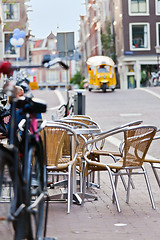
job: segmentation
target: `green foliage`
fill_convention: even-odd
[[[101,39],[102,45],[103,55],[107,56],[113,59],[114,63],[116,61],[115,46],[115,35],[113,34],[111,34],[111,24],[108,20],[106,24],[106,29],[105,33],[102,33],[101,35]]]
[[[147,79],[147,73],[144,69],[141,73],[141,83],[145,82]]]
[[[79,85],[77,86],[82,89],[84,84],[83,79],[84,81],[84,77],[81,75],[80,71],[77,71],[75,75],[70,79],[70,83],[75,85]]]

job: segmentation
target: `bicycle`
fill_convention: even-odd
[[[67,103],[62,105],[57,109],[56,114],[59,120],[60,119],[64,117],[67,117],[69,115],[74,115],[74,96],[72,95],[70,95]],[[54,114],[52,117],[53,121],[55,118]]]
[[[8,171],[9,176],[12,182],[13,188],[10,206],[10,210],[8,220],[12,222],[14,231],[14,240],[28,239],[29,240],[39,240],[46,236],[47,215],[48,203],[45,209],[45,199],[47,199],[47,192],[46,188],[47,182],[46,164],[45,131],[44,134],[44,143],[39,132],[45,127],[45,123],[43,120],[39,126],[35,114],[46,112],[46,103],[31,97],[22,97],[18,99],[15,98],[15,84],[11,81],[4,86],[4,92],[11,96],[12,95],[10,128],[9,135],[9,144],[0,144],[0,194],[1,194],[4,177],[4,172]],[[20,127],[20,131],[18,135],[20,138],[17,137],[16,128],[16,109],[19,108],[23,113],[25,117],[19,125]],[[63,63],[59,58],[44,65],[33,67],[48,67],[57,63],[59,63],[68,70],[68,66]],[[21,66],[17,67],[14,67],[7,63],[8,65],[8,72],[5,67],[4,73],[10,74],[12,70],[21,68]],[[0,67],[0,73],[4,69]]]

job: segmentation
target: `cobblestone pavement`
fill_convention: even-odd
[[[118,195],[121,209],[121,213],[117,213],[116,205],[111,202],[112,193],[108,173],[103,171],[101,174],[101,189],[92,188],[89,192],[98,196],[98,201],[85,202],[84,206],[73,205],[70,214],[66,214],[67,205],[63,203],[50,203],[48,229],[47,236],[54,236],[61,240],[74,239],[78,240],[82,239],[89,240],[103,240],[107,239],[120,240],[142,240],[151,239],[158,240],[160,235],[160,228],[158,227],[160,223],[160,203],[159,198],[160,192],[149,165],[146,165],[152,188],[156,205],[156,210],[152,209],[146,186],[142,175],[136,176],[134,178],[135,189],[131,189],[129,205],[125,203],[125,199],[126,195],[123,186],[119,180]]]
[[[151,239],[158,240],[160,235],[160,228],[158,227],[160,223],[160,191],[149,165],[145,163],[151,185],[156,206],[156,210],[153,210],[151,204],[148,193],[143,176],[139,175],[134,177],[135,189],[131,189],[130,200],[128,205],[125,201],[126,194],[120,180],[118,187],[118,195],[121,209],[121,213],[117,213],[116,205],[111,202],[112,194],[109,177],[107,172],[101,172],[101,188],[99,189],[93,188],[88,191],[98,196],[98,201],[85,202],[84,206],[73,205],[70,214],[66,214],[67,205],[62,203],[50,203],[49,220],[47,236],[54,236],[60,240],[65,240],[70,239],[75,240],[79,240],[83,239],[88,240],[137,240],[147,240]],[[89,103],[87,109],[87,114],[92,116],[100,125],[104,129],[106,129],[105,123],[106,119],[110,121],[110,127],[114,124],[114,120],[117,121],[116,115],[113,109],[113,114],[110,115],[111,109],[110,102],[108,102],[107,107],[102,111],[94,104]],[[145,89],[160,94],[160,87],[155,88],[149,88]],[[108,144],[109,149],[115,149],[115,146],[109,143]],[[150,118],[143,119],[145,123],[149,123]],[[131,91],[124,94],[132,94],[134,90]],[[155,151],[157,156],[159,148]],[[147,95],[144,97],[152,97],[151,95]],[[128,118],[128,122],[134,120]],[[109,118],[113,115],[111,122]],[[141,115],[137,117],[141,119]],[[113,103],[113,105],[117,103]]]

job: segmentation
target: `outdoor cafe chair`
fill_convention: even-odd
[[[99,125],[94,121],[90,119],[89,120],[87,115],[87,119],[83,119],[85,118],[85,114],[83,118],[82,119],[80,114],[78,118],[77,116],[76,118],[77,114],[74,118],[69,116],[63,119],[57,121],[63,123],[78,127],[83,127],[87,128],[91,127],[99,129],[99,133],[95,134],[97,136],[103,134],[101,129]],[[92,147],[92,149],[88,157],[91,160],[100,162],[100,157],[103,156],[107,156],[112,154],[117,157],[115,158],[120,158],[122,154],[121,152],[121,148],[123,144],[120,144],[119,149],[119,151],[114,151],[106,150],[102,149],[104,148],[105,139],[103,139],[100,144],[100,146],[99,147],[97,143],[95,143],[95,148]],[[79,162],[79,166],[82,166],[82,159],[81,161],[82,155],[82,149],[85,141],[89,139],[94,137],[93,134],[88,134],[90,135],[83,134],[83,136],[78,134],[78,138],[80,143],[79,149],[79,153],[77,159],[78,164]],[[97,175],[97,184],[95,181],[95,172],[92,172],[89,177],[89,180],[87,177],[87,187],[92,186],[99,188],[100,188],[100,173],[98,170]],[[104,132],[106,133],[110,133],[115,131],[116,130],[124,128],[128,126],[134,126],[138,125],[142,123],[142,120],[136,120],[114,128]],[[121,176],[122,181],[125,188],[126,190],[127,188],[126,184],[125,182],[123,176]],[[134,185],[132,180],[131,179],[131,184],[134,189]],[[82,172],[82,169],[80,169],[80,172]]]
[[[73,180],[73,169],[74,165],[76,162],[77,155],[79,142],[78,141],[77,136],[73,130],[69,126],[56,123],[52,122],[47,122],[46,125],[45,130],[46,140],[47,160],[47,169],[48,175],[54,175],[67,176],[68,190],[67,196],[68,205],[67,209],[67,213],[70,213],[70,208],[73,196],[73,186],[72,188]],[[64,140],[66,135],[68,135],[69,133],[71,137],[72,135],[72,144],[74,140],[74,144],[72,146],[72,154],[69,155],[69,157],[65,156],[62,155],[64,144],[65,144]],[[69,141],[70,146],[71,145],[71,141]],[[51,196],[50,199],[52,199]]]
[[[107,138],[103,138],[99,143],[97,142],[95,142],[94,147],[91,148],[93,149],[89,152],[88,159],[90,159],[94,161],[100,162],[100,159],[103,155],[103,157],[107,156],[114,155],[114,160],[117,161],[122,156],[123,138],[119,146],[119,149],[115,151],[108,149],[106,149],[108,145],[107,144],[106,142]],[[141,124],[142,122],[142,120],[136,120],[116,127],[100,133],[96,134],[95,133],[95,137],[97,137],[109,133],[113,133],[111,136],[115,135],[119,133],[123,133],[125,132],[121,131],[117,133],[118,132],[114,132],[117,130],[122,129],[126,127],[137,126]],[[121,179],[125,188],[126,190],[127,188],[126,184],[123,177],[124,176],[121,176]],[[131,184],[134,189],[134,185],[131,179]],[[100,180],[99,182],[99,188],[100,186]]]
[[[120,159],[110,164],[90,160],[88,157],[90,149],[89,146],[99,142],[108,137],[114,133],[102,133],[93,139],[88,141],[84,146],[83,151],[83,155],[85,162],[85,166],[83,180],[83,188],[82,201],[84,204],[84,198],[86,190],[86,183],[85,179],[90,172],[99,171],[108,171],[113,192],[113,203],[115,200],[118,212],[121,212],[117,194],[117,190],[118,176],[123,176],[128,175],[128,181],[126,201],[128,204],[129,200],[129,197],[131,181],[131,176],[138,174],[143,174],[145,178],[152,206],[155,210],[155,206],[147,173],[143,165],[144,160],[150,145],[155,135],[157,129],[153,126],[145,126],[139,125],[141,126],[128,127],[120,129],[114,131],[115,134],[120,132],[124,132],[124,142],[122,155]],[[115,158],[111,154],[110,157]]]
[[[76,127],[85,128],[91,128],[99,130],[99,134],[101,131],[101,129],[99,125],[88,116],[82,115],[72,115],[74,116],[69,116],[63,119],[58,120],[58,122],[63,122]],[[77,163],[79,163],[80,169],[80,173],[82,170],[81,171],[82,163],[82,149],[85,141],[89,139],[89,138],[93,138],[93,134],[79,134],[78,137],[79,143],[80,141],[79,151],[77,159]],[[95,173],[92,173],[87,181],[87,186],[94,186],[99,188],[100,186],[100,174],[98,171],[97,178],[97,184],[95,181]],[[94,160],[96,161],[100,159],[96,158]]]
[[[77,136],[79,141],[78,154],[77,153],[76,165],[77,173],[79,174],[80,178],[79,182],[81,191],[82,191],[82,150],[84,143],[88,140],[86,139],[92,138],[92,134],[78,134],[78,136]],[[56,120],[57,123],[68,125],[73,127],[73,129],[81,128],[85,129],[89,129],[91,125],[88,125],[83,122],[77,120],[80,120],[78,119],[72,119],[72,120],[68,118],[66,118],[62,119]],[[65,139],[64,140],[65,143],[63,149],[63,156],[68,155],[70,150],[68,145],[69,139],[68,141],[69,135],[66,135]]]
[[[63,145],[62,149],[61,158],[59,160],[61,163],[65,161],[65,162],[69,162],[71,157],[71,134],[64,134],[63,139]],[[60,179],[59,175],[55,174],[52,173],[52,178],[49,182],[48,180],[48,185],[50,188],[61,187],[63,186],[64,187],[68,185],[68,178],[67,180],[64,174],[63,179],[62,178]],[[51,125],[56,124],[66,127],[71,128],[72,130],[72,126],[71,126],[65,122],[60,120],[54,121],[50,120],[52,121],[47,121],[47,125]],[[43,138],[44,133],[43,132],[42,137],[43,139],[44,137]],[[46,132],[45,135],[46,137]],[[43,142],[45,142],[44,140]]]

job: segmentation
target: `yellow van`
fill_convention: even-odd
[[[102,89],[104,93],[105,91],[106,93],[106,89],[110,89],[113,91],[115,90],[116,84],[116,83],[115,64],[112,59],[106,56],[95,56],[88,58],[87,62],[88,68],[88,72],[89,82],[88,89],[90,92],[93,88],[94,90],[98,89]]]

